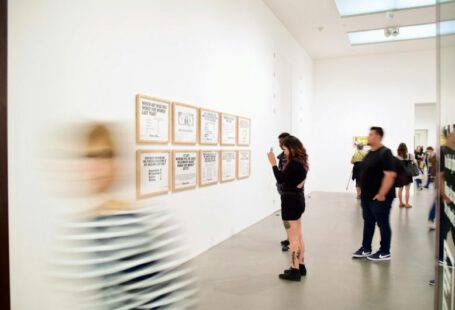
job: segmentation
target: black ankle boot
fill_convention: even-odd
[[[300,264],[299,267],[300,274],[301,276],[305,276],[307,275],[307,271],[305,265],[306,264]],[[284,273],[288,273],[291,272],[292,267],[289,269],[284,271]]]
[[[307,275],[307,271],[305,265],[306,264],[300,264],[299,267],[299,269],[301,276],[305,276]]]
[[[279,275],[279,278],[283,280],[294,281],[301,281],[301,277],[299,269],[296,269],[292,268],[288,270],[287,270],[282,274]]]

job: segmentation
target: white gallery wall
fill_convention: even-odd
[[[427,102],[436,102],[436,50],[403,53],[360,56],[320,60],[314,61],[314,102],[312,106],[311,123],[312,140],[309,148],[311,160],[311,171],[308,183],[312,190],[341,192],[345,191],[352,166],[350,161],[353,151],[352,142],[353,136],[366,136],[371,126],[382,126],[385,131],[385,145],[392,149],[395,153],[399,143],[404,142],[409,146],[413,146],[414,132],[414,107],[416,103]],[[355,190],[352,182],[349,190]]]
[[[417,130],[427,130],[427,144],[423,147],[431,146],[435,148],[439,132],[438,127],[439,125],[437,120],[438,118],[438,112],[436,103],[425,103],[421,104],[416,104],[415,109],[415,117],[414,128]],[[414,143],[408,146],[410,150],[412,150]]]
[[[46,171],[53,171],[44,159],[54,154],[43,152],[49,133],[66,123],[88,120],[113,121],[122,124],[126,147],[124,162],[127,172],[123,199],[135,200],[135,153],[137,149],[163,149],[171,146],[139,146],[135,144],[135,95],[141,93],[252,118],[252,174],[250,179],[144,200],[144,205],[166,206],[175,213],[189,246],[189,257],[194,256],[260,220],[280,207],[266,153],[272,145],[277,150],[276,137],[281,131],[290,131],[292,121],[302,136],[308,136],[312,81],[312,61],[264,4],[259,0],[165,0],[134,0],[130,1],[112,0],[16,0],[9,3],[9,169],[12,310],[55,309],[45,275],[55,210],[89,202],[69,199],[57,205],[48,184]]]
[[[441,125],[445,126],[451,124],[455,124],[455,52],[455,48],[449,38],[442,37],[441,41],[443,45],[439,50],[440,64],[439,70],[440,86],[441,118]]]

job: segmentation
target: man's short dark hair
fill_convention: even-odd
[[[290,136],[290,134],[286,132],[281,133],[278,137],[279,139],[283,139],[289,136]]]
[[[371,126],[370,131],[375,131],[377,135],[378,134],[381,138],[384,136],[384,132],[382,128],[380,127],[372,127]]]

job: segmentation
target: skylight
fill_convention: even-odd
[[[452,0],[386,0],[335,0],[338,10],[341,16],[344,17],[356,15],[376,13],[390,11],[422,7],[430,6],[434,5],[438,3],[444,3],[454,1]]]
[[[438,31],[436,23],[398,27],[390,27],[382,29],[354,32],[348,33],[349,40],[352,45],[358,45],[376,43],[399,41],[429,38],[435,37],[438,33],[441,35],[446,35],[455,34],[455,20],[446,21],[440,22]]]

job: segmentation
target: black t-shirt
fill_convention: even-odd
[[[301,183],[301,182],[305,180],[307,175],[307,171],[302,163],[296,159],[292,159],[284,168],[281,172],[276,165],[272,168],[276,179],[279,184],[282,184],[283,191],[302,191],[296,187]]]
[[[373,199],[378,193],[380,189],[384,175],[384,171],[396,171],[395,161],[391,151],[387,147],[382,147],[375,151],[369,151],[362,163],[360,176],[361,196],[362,199]],[[394,185],[386,195],[386,199],[392,199],[396,197]]]

